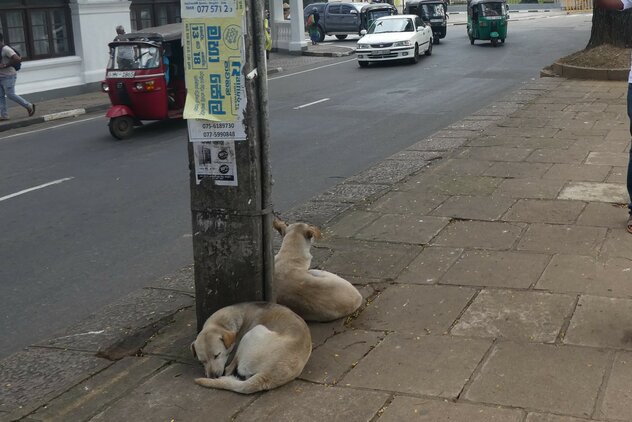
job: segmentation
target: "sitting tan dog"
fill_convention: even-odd
[[[362,305],[362,296],[354,286],[346,280],[330,272],[313,269],[309,269],[312,257],[310,250],[314,238],[319,239],[321,234],[318,228],[304,223],[296,223],[289,226],[278,219],[273,222],[274,227],[283,237],[281,248],[275,257],[274,280],[277,297],[277,302],[288,307],[306,320],[323,322],[338,319],[351,314]]]
[[[296,378],[302,371],[311,353],[311,335],[306,323],[296,314],[284,306],[263,302],[250,302],[224,307],[209,317],[191,347],[193,354],[204,366],[207,378],[198,378],[194,381],[201,386],[228,390],[245,394],[276,388]]]

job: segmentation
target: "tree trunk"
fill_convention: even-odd
[[[586,48],[588,49],[596,47],[603,44],[610,44],[619,47],[632,47],[632,10],[627,10],[623,12],[615,11],[609,11],[598,7],[594,7],[593,12],[591,36]]]

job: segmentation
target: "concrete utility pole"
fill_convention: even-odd
[[[263,2],[258,0],[235,0],[246,6],[243,33],[245,50],[241,72],[245,86],[247,105],[243,118],[247,138],[234,142],[234,158],[237,186],[220,185],[211,178],[200,179],[196,172],[195,143],[189,143],[189,157],[191,200],[197,322],[199,331],[209,315],[224,306],[245,301],[266,300],[273,301],[272,278],[273,271],[272,236],[271,176],[268,155],[268,142],[269,134],[267,104],[268,99],[263,16]],[[224,33],[229,34],[230,27],[220,29]],[[206,52],[211,57],[211,46]]]

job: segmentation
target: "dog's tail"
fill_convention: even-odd
[[[256,374],[246,380],[242,380],[234,376],[224,376],[217,378],[196,378],[194,382],[204,387],[228,390],[243,394],[249,394],[260,391],[268,390],[276,387],[279,385],[272,385],[266,377],[261,374]]]

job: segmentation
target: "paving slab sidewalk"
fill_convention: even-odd
[[[192,305],[192,273],[190,268],[96,314],[93,319],[0,362],[0,420],[56,421],[164,420],[169,421],[332,421],[505,421],[528,422],[632,421],[632,237],[625,231],[626,213],[621,157],[628,153],[630,143],[624,106],[626,83],[546,79],[527,82],[515,92],[344,182],[282,216],[289,220],[305,220],[322,225],[326,237],[313,248],[316,266],[341,274],[357,285],[367,300],[355,317],[326,324],[311,324],[314,353],[299,379],[273,391],[249,396],[201,388],[191,381],[203,371],[187,350],[195,335],[195,317]],[[130,301],[144,304],[136,310]]]

